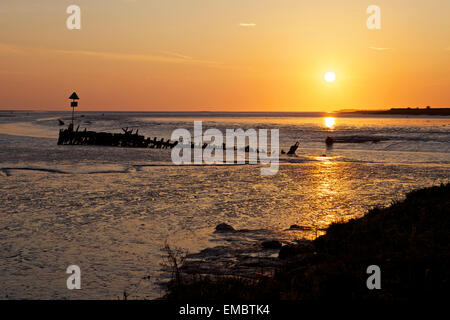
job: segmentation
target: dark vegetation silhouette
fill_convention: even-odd
[[[256,299],[273,300],[407,300],[414,299],[427,300],[446,299],[450,287],[450,183],[409,192],[403,201],[394,201],[388,208],[373,208],[362,218],[331,224],[326,233],[307,244],[282,246],[279,257],[285,261],[274,276],[255,279],[244,279],[239,277],[211,276],[194,276],[189,279],[178,274],[182,272],[179,263],[175,264],[177,271],[174,278],[169,285],[166,298],[170,300],[252,300]],[[378,265],[381,269],[381,290],[369,290],[365,284],[369,275],[366,271],[369,265]]]

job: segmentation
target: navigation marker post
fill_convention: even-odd
[[[79,98],[76,92],[73,92],[71,96],[68,98],[72,100],[71,104],[72,110],[72,127],[73,129],[74,121],[74,113],[75,107],[78,107],[78,102],[75,100],[79,100]]]

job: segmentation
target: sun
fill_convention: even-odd
[[[335,126],[335,122],[336,122],[334,117],[325,117],[324,120],[325,127],[326,127],[330,129],[331,129]]]
[[[335,81],[336,79],[336,74],[333,72],[327,72],[326,74],[325,72],[324,78],[326,82],[331,83]]]

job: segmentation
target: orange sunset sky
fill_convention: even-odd
[[[72,0],[1,0],[0,8],[0,109],[69,110],[67,97],[75,90],[81,98],[80,110],[158,111],[331,111],[350,108],[375,109],[390,107],[421,106],[450,107],[450,0],[314,0]],[[81,30],[68,30],[66,26],[66,9],[71,3],[81,7]],[[378,5],[381,9],[381,30],[367,30],[368,5]],[[324,79],[325,72],[335,72],[337,81],[328,84]]]

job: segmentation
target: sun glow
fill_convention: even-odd
[[[335,118],[331,117],[327,117],[325,118],[324,119],[324,123],[326,127],[331,129],[332,128],[335,126]]]
[[[327,72],[326,74],[325,72],[324,78],[326,82],[331,83],[335,81],[336,79],[336,74],[333,72]]]

